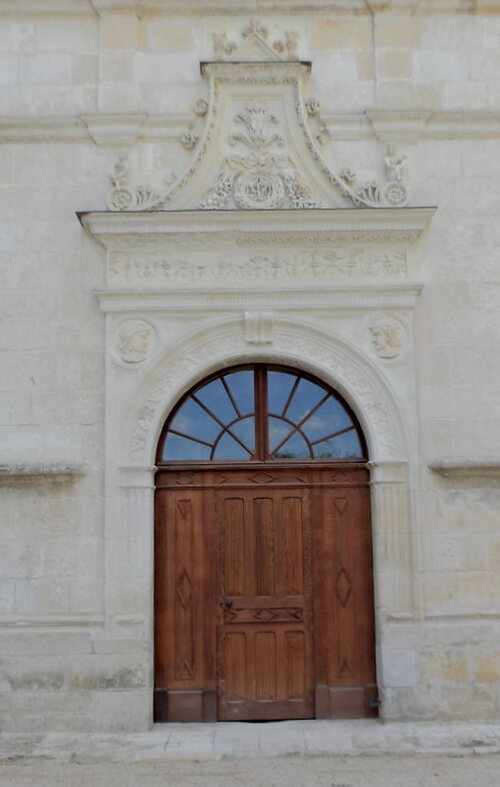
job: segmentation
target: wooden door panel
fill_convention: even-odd
[[[221,601],[231,605],[223,607],[220,626],[221,654],[219,689],[219,719],[260,719],[312,717],[313,712],[313,685],[309,658],[311,634],[310,591],[305,593],[304,575],[310,572],[309,551],[305,547],[308,537],[308,490],[275,489],[262,494],[263,489],[243,489],[218,491],[222,537],[220,541]],[[234,583],[233,559],[244,566],[245,582]],[[236,666],[234,654],[237,641],[240,663]],[[247,680],[241,700],[242,680]],[[230,594],[229,588],[238,589],[238,594]]]
[[[375,715],[367,702],[368,697],[374,698],[375,676],[373,579],[370,512],[367,471],[359,470],[336,472],[332,477],[322,470],[317,473],[314,503],[315,507],[314,553],[315,569],[314,603],[316,666],[316,690],[317,712],[318,717],[343,718]]]
[[[363,467],[308,464],[302,467],[212,468],[182,468],[157,473],[155,553],[155,717],[157,721],[188,721],[226,719],[344,718],[377,715],[366,701],[376,699],[371,536],[368,473]],[[218,606],[228,600],[232,606]]]
[[[303,522],[303,496],[291,496],[287,493],[281,500],[281,506],[279,524],[280,548],[278,558],[278,578],[276,592],[288,595],[299,595],[304,593],[304,576],[303,571],[304,565]]]
[[[224,720],[303,718],[312,718],[314,709],[308,661],[307,637],[303,630],[290,629],[288,625],[278,627],[259,624],[251,626],[234,626],[224,632],[222,643],[219,707],[219,719]]]
[[[246,575],[247,557],[247,546],[245,532],[245,500],[241,498],[231,498],[223,499],[221,516],[223,529],[222,536],[224,560],[223,572],[224,578],[224,594],[231,596],[240,597],[246,595],[247,583]]]
[[[262,596],[273,595],[275,588],[275,542],[276,538],[273,505],[273,500],[269,498],[255,498],[253,502],[253,519],[255,531],[255,580],[254,587],[250,586],[250,595]]]
[[[250,681],[250,675],[248,674],[247,657],[248,650],[247,635],[246,631],[230,631],[224,639],[224,647],[223,656],[225,667],[225,686],[226,698],[228,702],[244,703],[247,695],[247,688]]]
[[[207,501],[203,488],[193,488],[194,474],[159,474],[156,496],[155,559],[155,721],[193,721],[205,718],[215,720],[215,702],[209,698],[210,688],[215,698],[215,599],[213,570],[209,568],[213,539],[207,531],[204,513]]]

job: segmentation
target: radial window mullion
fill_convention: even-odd
[[[275,454],[284,444],[286,442],[292,437],[294,433],[300,432],[309,446],[312,445],[307,437],[301,432],[301,427],[331,395],[328,392],[317,404],[293,429],[289,436],[285,439],[274,449],[273,454]]]
[[[242,415],[238,406],[232,394],[224,376],[223,375],[220,379],[225,390],[237,415],[241,418]]]
[[[225,429],[226,427],[223,421],[216,416],[201,400],[197,398],[194,393],[191,398],[216,421],[222,429]]]
[[[267,397],[267,369],[262,365],[256,365],[254,372],[254,389],[255,411],[255,434],[256,438],[255,453],[255,458],[264,461],[269,457],[269,439],[268,420]]]
[[[292,400],[298,386],[300,382],[301,378],[300,376],[297,376],[296,380],[292,388],[288,397],[284,408],[281,414],[282,417],[285,417],[289,406],[290,406]]]
[[[337,393],[310,376],[285,367],[261,364],[252,364],[233,367],[212,376],[197,386],[179,402],[168,421],[159,443],[158,454],[160,462],[192,461],[241,462],[252,460],[262,461],[277,460],[325,460],[360,459],[366,456],[366,444],[360,428],[352,411]]]
[[[324,441],[332,439],[355,429],[355,425],[352,425],[336,432],[325,436],[313,441],[310,441],[310,445],[313,446]]]
[[[193,437],[187,434],[174,429],[170,429],[169,432],[170,434],[174,434],[188,440],[202,444],[211,447],[215,444],[210,442],[205,441],[200,438]]]

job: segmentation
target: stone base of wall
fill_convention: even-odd
[[[137,641],[133,652],[106,652],[126,648],[127,640],[103,639],[102,633],[76,632],[63,634],[54,632],[32,633],[7,632],[0,646],[3,653],[0,669],[0,731],[5,733],[92,732],[144,732],[152,728],[153,696],[151,658],[147,641]],[[378,664],[380,692],[382,700],[381,719],[385,721],[491,721],[500,719],[500,693],[499,689],[500,651],[498,647],[478,653],[468,647],[479,633],[474,623],[468,627],[442,627],[441,639],[444,643],[442,650],[415,646],[415,640],[430,638],[436,643],[438,636],[432,628],[405,625],[403,630],[396,626],[397,644],[390,650],[378,650]],[[385,638],[396,643],[394,628]],[[29,649],[34,653],[32,657],[24,655]]]

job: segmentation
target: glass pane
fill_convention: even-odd
[[[247,371],[240,371],[224,375],[224,378],[239,409],[242,416],[254,413],[254,373],[252,369]]]
[[[231,432],[237,436],[247,447],[252,453],[255,451],[255,421],[254,417],[248,417],[231,425],[230,428]]]
[[[272,454],[277,445],[281,443],[293,429],[292,425],[281,419],[270,416],[268,420],[269,438],[269,445],[270,447],[269,452]]]
[[[175,416],[170,425],[170,429],[180,432],[189,436],[196,437],[207,442],[213,443],[221,430],[221,426],[204,410],[192,399],[188,399]]]
[[[209,460],[210,456],[211,448],[186,438],[171,434],[169,434],[166,439],[163,451],[162,460],[169,461],[184,461]]]
[[[352,426],[352,419],[342,405],[331,396],[327,401],[316,410],[310,418],[305,421],[301,428],[311,442],[315,441],[339,431]]]
[[[285,414],[287,418],[297,424],[311,411],[326,394],[324,389],[309,380],[301,379],[288,408]]]
[[[270,413],[281,415],[285,406],[292,388],[297,377],[296,375],[284,372],[270,371],[268,374],[268,409]]]
[[[274,454],[275,458],[284,459],[289,459],[312,458],[307,444],[304,439],[299,433],[296,433]]]
[[[225,424],[235,419],[238,415],[233,406],[224,388],[220,379],[216,379],[206,385],[195,392],[195,396]]]
[[[236,460],[240,459],[245,460],[250,458],[249,453],[227,433],[225,433],[217,445],[213,458],[216,460]]]
[[[362,451],[360,442],[356,430],[352,430],[329,440],[324,441],[313,446],[314,456],[318,459],[328,459],[332,458],[339,459],[349,459],[362,457]]]

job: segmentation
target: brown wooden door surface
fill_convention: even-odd
[[[372,558],[368,473],[361,464],[329,465],[305,463],[282,465],[161,469],[157,476],[156,520],[155,651],[155,719],[159,721],[364,717],[377,714],[367,701],[376,698]]]
[[[312,654],[311,599],[311,564],[309,522],[309,490],[307,486],[294,487],[285,481],[290,471],[254,473],[240,470],[228,473],[224,488],[216,491],[216,514],[218,533],[221,618],[219,626],[218,673],[218,711],[220,720],[310,718],[314,715]]]

